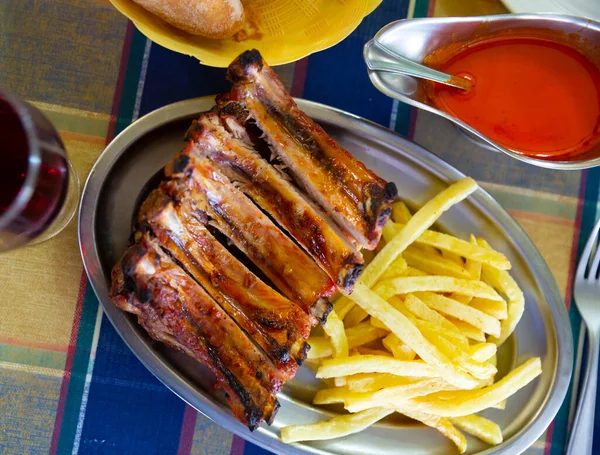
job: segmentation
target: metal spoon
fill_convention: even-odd
[[[450,75],[430,68],[421,64],[415,62],[389,49],[379,42],[373,39],[366,43],[364,50],[364,56],[368,69],[372,71],[381,71],[412,76],[455,87],[464,90],[469,90],[472,86],[472,81],[459,77]]]

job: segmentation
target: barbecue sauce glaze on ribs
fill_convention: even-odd
[[[276,395],[306,358],[310,328],[325,321],[331,309],[330,299],[337,290],[350,292],[364,265],[360,248],[375,249],[397,193],[395,185],[384,181],[355,159],[299,108],[257,51],[245,51],[229,66],[228,77],[234,85],[229,93],[217,97],[217,107],[195,119],[187,134],[187,144],[164,169],[165,180],[148,196],[137,213],[132,244],[113,269],[111,297],[116,306],[134,315],[152,338],[183,352],[207,366],[216,377],[216,387],[223,389],[233,414],[252,431],[264,421],[271,424],[279,406]]]

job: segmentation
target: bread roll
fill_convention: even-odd
[[[175,27],[195,35],[200,35],[211,38],[225,38],[230,37],[242,28],[244,21],[244,9],[240,0],[133,0],[138,4]]]

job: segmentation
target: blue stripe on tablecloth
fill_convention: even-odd
[[[150,58],[148,63],[146,79],[140,109],[140,116],[171,103],[196,97],[216,94],[228,91],[231,84],[225,80],[225,69],[208,67],[202,65],[194,58],[170,51],[157,44],[153,44]]]
[[[600,191],[600,168],[595,168],[584,172],[582,176],[582,181],[585,186],[582,196],[583,207],[581,213],[580,227],[577,256],[578,261],[598,216],[597,210]],[[553,455],[558,455],[563,454],[566,447],[567,439],[569,430],[568,425],[568,419],[569,409],[571,401],[573,384],[571,384],[564,402],[554,421],[550,448],[549,452]],[[581,321],[581,317],[573,299],[570,306],[569,313],[573,334],[573,338],[576,348],[580,333]],[[593,454],[600,453],[600,415],[597,413],[595,420]],[[596,404],[596,408],[600,410],[600,396],[597,396]],[[585,358],[582,365],[582,373],[585,366]]]
[[[186,405],[149,373],[125,345],[104,316],[99,339],[79,444],[79,454],[176,454],[180,443],[182,427]],[[170,80],[165,83],[174,90],[157,90],[157,79],[165,80],[165,75],[154,68],[164,67],[180,71],[184,74],[192,74],[199,65],[190,58],[186,58],[189,71],[180,64],[176,65],[166,59],[161,59],[167,51],[154,44],[149,63],[154,65],[153,72],[147,71],[143,95],[149,93],[153,96],[145,97],[146,105],[161,106],[172,101],[161,101],[176,93],[184,98],[199,96],[195,93],[185,94],[186,84],[177,84]],[[132,46],[132,53],[127,64],[125,84],[118,100],[119,108],[115,134],[119,132],[130,123],[134,114],[142,62],[146,47],[144,37],[136,30],[132,41],[140,40],[140,46]],[[196,86],[201,85],[201,80],[196,80]],[[143,101],[140,110],[144,111]],[[90,296],[97,303],[95,296]]]
[[[407,13],[409,0],[384,0],[382,4],[370,15],[366,17],[356,30],[346,39],[332,48],[317,53],[309,57],[303,96],[304,98],[333,106],[374,121],[387,127],[389,123],[392,106],[392,100],[377,90],[370,81],[362,55],[363,46],[370,39],[385,25],[394,20],[405,18]]]
[[[124,344],[107,320],[103,319],[94,367],[94,373],[90,383],[86,412],[80,440],[80,453],[91,454],[176,454],[182,437],[181,430],[184,420],[186,404],[153,377]],[[215,69],[202,66],[193,58],[174,53],[153,43],[148,63],[139,110],[140,115],[176,101],[223,92],[229,88],[224,69]],[[138,84],[132,84],[124,89],[119,110],[119,119],[123,126],[131,121]],[[135,63],[139,73],[139,62]],[[186,448],[189,441],[183,441]]]
[[[121,339],[107,319],[104,319],[98,345],[84,423],[79,447],[82,454],[113,454],[117,455],[138,454],[175,455],[178,448],[185,407],[185,403],[158,381],[137,359]]]
[[[271,454],[271,452],[261,448],[247,441],[245,443],[243,455],[267,455]]]

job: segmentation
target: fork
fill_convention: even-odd
[[[577,410],[567,449],[567,455],[588,455],[592,453],[594,423],[600,340],[600,278],[598,277],[600,260],[600,246],[598,242],[600,227],[600,219],[595,225],[583,252],[577,269],[574,288],[575,303],[587,327],[588,339],[588,356],[585,374],[578,403]]]

